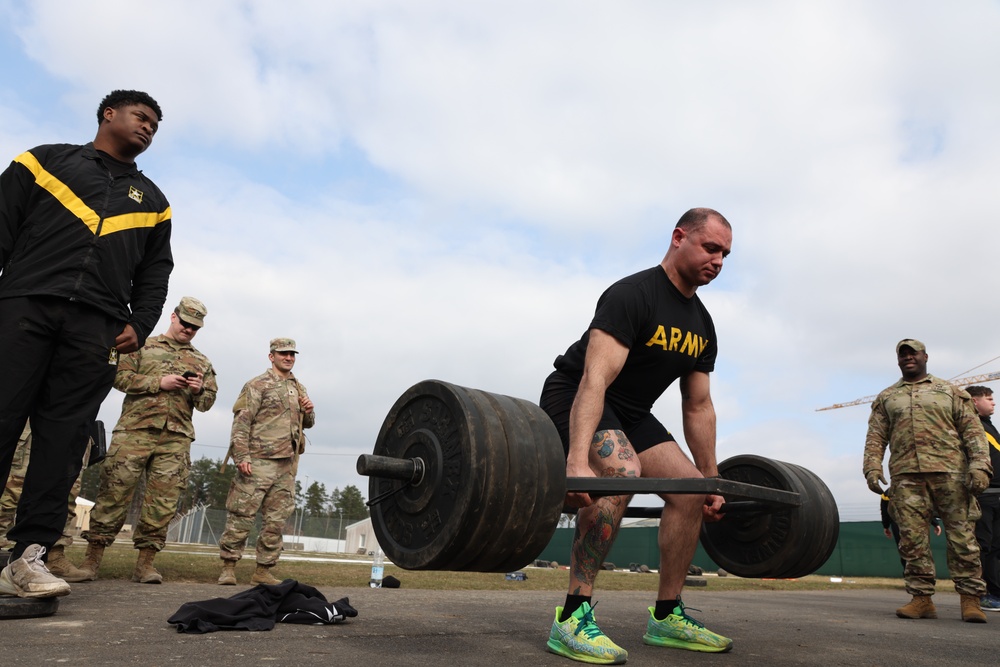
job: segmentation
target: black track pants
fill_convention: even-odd
[[[108,363],[110,350],[125,324],[92,307],[54,297],[19,297],[0,299],[0,466],[0,482],[6,483],[18,438],[28,417],[32,428],[31,453],[15,524],[7,538],[17,543],[11,558],[17,558],[29,544],[41,544],[48,549],[60,538],[67,516],[67,497],[81,468],[91,423],[96,419],[100,406],[112,387],[117,366]]]

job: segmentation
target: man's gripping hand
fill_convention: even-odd
[[[576,493],[567,493],[564,501],[567,506],[579,509],[592,505],[594,501],[586,492],[578,492]],[[567,477],[597,477],[589,465],[575,465],[572,463],[567,463]]]
[[[969,470],[965,484],[972,495],[979,495],[990,485],[990,476],[983,470],[979,469]]]
[[[886,481],[881,470],[871,470],[866,475],[867,485],[871,491],[880,495],[884,493],[884,491],[881,485],[886,484]]]
[[[139,349],[138,336],[131,324],[126,324],[122,331],[115,339],[115,347],[120,354],[127,354],[135,351]]]
[[[723,497],[719,495],[706,495],[703,507],[703,520],[710,523],[719,521],[725,516],[725,512],[720,512],[723,508],[725,502]]]

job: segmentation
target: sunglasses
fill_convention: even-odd
[[[182,328],[190,330],[196,332],[202,327],[187,322],[182,319],[178,316],[178,321]]]

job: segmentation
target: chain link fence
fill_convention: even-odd
[[[359,519],[336,515],[328,517],[314,517],[305,515],[302,510],[296,510],[287,521],[283,532],[286,550],[302,550],[332,553],[342,553],[344,548],[344,532],[347,526]],[[217,545],[225,529],[227,513],[224,509],[217,509],[200,503],[190,510],[175,517],[168,527],[167,541],[176,543]],[[255,544],[261,525],[261,519],[259,515],[247,539],[247,546]]]

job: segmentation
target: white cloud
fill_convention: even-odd
[[[196,294],[210,306],[209,324],[196,341],[218,366],[224,386],[217,408],[197,421],[200,442],[226,442],[229,408],[242,383],[265,368],[267,339],[278,334],[297,337],[303,350],[297,371],[317,399],[316,472],[329,487],[357,483],[352,457],[369,450],[385,412],[406,387],[429,376],[534,400],[553,358],[583,331],[600,291],[614,279],[658,262],[673,222],[690,205],[718,207],[734,225],[734,251],[721,278],[702,295],[717,320],[721,354],[713,383],[719,415],[720,452],[752,451],[801,463],[826,477],[843,508],[865,493],[858,462],[867,414],[863,407],[815,414],[815,408],[877,392],[897,377],[891,349],[897,339],[916,335],[929,345],[932,372],[949,378],[994,357],[991,252],[998,243],[992,190],[1000,175],[997,93],[988,66],[997,61],[1000,8],[984,0],[953,6],[905,3],[599,3],[311,2],[253,5],[232,1],[146,5],[109,0],[98,8],[46,0],[4,7],[26,53],[51,82],[11,80],[0,86],[0,147],[10,155],[44,141],[91,138],[95,102],[112,87],[144,87],[162,102],[166,121],[142,167],[165,189],[176,211],[175,268],[168,308],[183,294]],[[656,407],[669,427],[680,432],[675,392]],[[312,178],[293,193],[285,190],[304,171]]]

